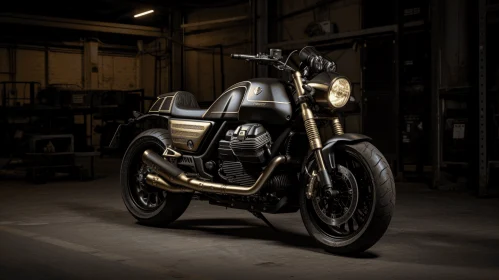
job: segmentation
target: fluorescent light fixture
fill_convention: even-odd
[[[143,16],[154,12],[154,10],[150,10],[134,15],[135,18]]]

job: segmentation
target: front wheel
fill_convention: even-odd
[[[393,175],[387,161],[378,149],[370,143],[362,142],[351,145],[338,146],[335,151],[335,161],[338,169],[331,176],[334,190],[339,191],[331,197],[322,190],[316,180],[311,180],[311,174],[317,169],[314,157],[306,161],[304,168],[303,186],[300,192],[300,207],[302,219],[309,234],[324,248],[328,251],[335,254],[357,254],[370,248],[381,238],[386,231],[393,215],[396,193]],[[307,186],[311,181],[314,186],[312,194],[307,199]]]

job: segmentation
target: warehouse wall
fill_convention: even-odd
[[[0,48],[0,82],[3,81],[8,81],[9,79],[10,66],[8,50],[4,48]]]
[[[0,80],[5,81],[13,79],[7,72],[11,72],[15,71],[14,76],[16,81],[33,81],[40,82],[43,88],[47,84],[71,84],[82,86],[83,74],[83,54],[82,50],[55,48],[48,49],[48,57],[46,62],[45,52],[44,48],[40,47],[21,47],[15,49],[15,69],[9,69],[9,57],[7,48],[0,48]],[[132,55],[114,54],[110,54],[103,52],[99,52],[99,76],[97,89],[110,89],[127,90],[140,88],[141,71],[140,58]],[[46,77],[46,63],[48,64],[48,77]]]
[[[99,89],[116,89],[125,90],[136,89],[140,87],[140,59],[133,57],[128,57],[112,55],[99,55],[99,80],[98,85]]]
[[[362,28],[361,15],[361,0],[339,0],[319,7],[310,11],[291,17],[283,19],[280,28],[281,32],[280,36],[283,41],[292,40],[304,39],[309,37],[305,31],[308,25],[313,22],[329,21],[337,25],[337,33],[360,30]],[[354,94],[357,100],[361,101],[361,90],[360,86],[361,80],[361,68],[360,51],[350,48],[346,49],[334,50],[327,51],[328,47],[324,46],[323,48],[327,56],[337,63],[339,72],[343,75],[349,77],[353,84]],[[281,10],[283,15],[305,8],[312,6],[318,2],[315,0],[286,0],[281,2]],[[352,115],[346,119],[346,126],[349,132],[361,132],[361,115]]]
[[[83,87],[83,78],[84,65],[83,48],[48,48],[36,46],[17,46],[14,48],[0,47],[0,81],[38,82],[42,85],[38,89],[42,88],[49,84],[71,84]],[[154,96],[154,60],[153,56],[143,55],[137,56],[133,54],[129,54],[104,51],[99,51],[98,60],[98,74],[97,87],[90,89],[130,90],[144,88],[146,96]],[[21,84],[15,86],[19,95],[29,96],[29,86]],[[91,128],[89,120],[88,134],[101,122],[96,119]],[[99,144],[99,135],[95,133],[92,142],[95,146]],[[76,116],[75,123],[84,123],[83,116]],[[8,93],[13,89],[7,89]]]
[[[45,86],[45,52],[36,48],[29,47],[31,48],[20,49],[6,48],[0,48],[0,72],[2,73],[0,76],[0,81],[32,81],[41,83],[41,86]],[[29,97],[29,87],[22,84],[18,84],[15,89],[18,93],[18,95]],[[51,70],[52,75],[56,75],[54,69]],[[8,88],[9,92],[13,90]]]
[[[212,101],[224,91],[223,90],[233,84],[251,77],[251,66],[243,61],[238,61],[230,59],[230,53],[251,53],[250,32],[250,26],[249,22],[234,22],[221,25],[206,26],[185,29],[185,44],[189,46],[200,47],[208,47],[220,45],[224,46],[225,85],[221,86],[220,61],[220,55],[218,49],[203,51],[186,50],[185,55],[185,89],[195,94],[199,101]],[[249,15],[249,5],[243,4],[237,6],[222,8],[215,8],[196,11],[188,14],[186,18],[186,23],[199,22],[238,16]]]
[[[440,64],[441,88],[453,88],[470,86],[471,82],[469,77],[470,75],[469,40],[470,36],[468,27],[470,24],[470,17],[468,1],[464,0],[445,0],[445,8],[441,20],[441,24],[443,31],[440,40],[441,52],[439,64]]]
[[[319,22],[328,20],[336,24],[339,32],[344,32],[357,30],[361,29],[361,19],[360,15],[361,7],[361,0],[339,0],[321,6],[315,9],[290,17],[283,19],[282,24],[283,24],[282,28],[283,30],[281,35],[283,40],[295,40],[309,37],[305,34],[305,30],[308,24],[315,21]],[[315,0],[288,0],[284,1],[280,1],[281,5],[281,11],[283,15],[315,5],[319,1]]]
[[[82,56],[83,52],[79,50],[68,50],[60,49],[58,50],[52,50],[48,52],[48,72],[48,84],[74,84],[82,87]],[[17,57],[20,65],[22,63],[22,68],[27,68],[30,67],[30,61],[23,58],[22,54]],[[23,79],[28,79],[31,77],[26,73],[30,73],[25,69],[19,72],[20,75],[26,75]],[[43,71],[39,71],[37,75],[43,74]],[[38,71],[43,69],[40,64]],[[42,60],[38,60],[38,62],[42,62]],[[35,77],[39,79],[39,76]]]

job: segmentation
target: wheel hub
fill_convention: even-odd
[[[316,213],[323,223],[333,226],[338,226],[347,222],[353,215],[357,207],[359,194],[358,191],[358,186],[355,178],[351,171],[345,167],[338,165],[336,173],[332,175],[333,189],[338,191],[337,195],[331,196],[325,195],[324,190],[322,190],[316,186],[316,190],[312,198],[313,207]]]
[[[145,180],[146,176],[150,171],[148,167],[143,163],[137,171],[136,176],[136,184],[135,191],[138,202],[142,208],[152,210],[160,206],[160,205],[164,199],[166,192],[152,188],[146,184]]]

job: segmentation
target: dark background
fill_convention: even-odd
[[[497,207],[499,155],[499,57],[498,53],[499,0],[325,0],[123,1],[19,1],[3,2],[0,14],[0,146],[1,186],[0,235],[3,225],[12,225],[3,241],[4,249],[11,252],[18,248],[16,239],[29,234],[22,227],[23,223],[36,223],[37,213],[44,213],[40,223],[69,223],[78,229],[72,231],[61,227],[62,236],[42,227],[30,242],[44,242],[43,247],[27,243],[30,253],[47,259],[46,263],[37,263],[38,258],[30,257],[28,262],[39,265],[39,270],[47,279],[64,275],[61,270],[52,269],[67,252],[46,255],[45,247],[69,236],[76,236],[65,248],[80,244],[106,252],[117,244],[101,239],[94,244],[85,238],[93,232],[79,226],[79,219],[101,234],[106,233],[106,224],[125,228],[149,240],[160,230],[144,228],[134,224],[119,201],[118,181],[119,159],[123,151],[109,151],[107,146],[117,126],[132,117],[130,112],[146,110],[157,95],[171,91],[186,90],[194,93],[201,107],[206,107],[231,85],[245,79],[264,76],[286,77],[274,70],[229,59],[231,53],[252,54],[279,47],[286,54],[311,44],[337,62],[340,73],[351,79],[360,110],[346,114],[343,123],[347,132],[367,134],[388,159],[401,190],[402,215],[396,217],[396,230],[388,233],[389,244],[368,256],[393,262],[395,278],[405,275],[403,271],[430,271],[428,266],[438,264],[441,277],[459,278],[460,273],[488,277],[493,265],[489,260],[497,257]],[[232,238],[235,246],[252,247],[246,238],[275,242],[281,238],[257,227],[249,230],[249,237],[237,230],[202,228],[210,215],[191,214],[181,229],[181,235],[194,228],[217,237],[205,241],[222,246],[224,238]],[[299,251],[289,252],[281,248],[274,253],[267,250],[259,266],[281,274],[281,262],[266,260],[289,254],[299,256]],[[39,166],[76,170],[77,177],[95,181],[53,178]],[[23,254],[17,253],[11,262],[0,266],[7,276],[22,269]],[[61,135],[52,141],[59,155],[56,159],[43,155],[49,142],[40,135]],[[301,235],[288,234],[285,247],[309,247]],[[68,256],[68,272],[77,260],[92,266],[100,261]],[[381,279],[389,265],[368,260]],[[227,220],[211,221],[221,227],[241,226],[239,221]],[[336,259],[347,267],[355,267],[365,259]],[[170,257],[170,261],[201,261],[187,253],[178,259]],[[203,244],[185,246],[171,246],[177,250],[203,248]],[[325,256],[311,253],[315,263],[326,264]],[[147,257],[131,265],[131,270],[150,262]],[[471,227],[483,230],[479,236],[461,229]],[[155,12],[136,19],[133,15],[151,9]],[[318,278],[334,272],[321,266]],[[418,257],[401,257],[416,247]],[[210,258],[232,258],[209,251]],[[123,242],[131,242],[129,235],[116,237]],[[81,201],[74,199],[73,192],[81,194]],[[241,259],[237,266],[244,270],[245,261]],[[135,246],[129,252],[141,251],[139,244]],[[286,225],[288,217],[276,223]],[[99,193],[111,198],[108,203]],[[394,265],[399,258],[404,266]],[[248,249],[251,256],[259,251]]]

